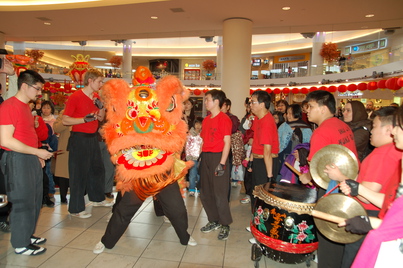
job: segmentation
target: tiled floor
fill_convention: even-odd
[[[110,250],[106,249],[102,254],[97,255],[92,252],[94,246],[99,241],[107,226],[107,219],[111,212],[111,208],[97,207],[92,208],[92,217],[87,219],[74,218],[69,216],[66,205],[60,205],[59,195],[55,195],[57,205],[53,208],[43,207],[38,223],[36,234],[48,239],[45,245],[47,253],[37,256],[22,256],[14,253],[10,243],[10,234],[0,232],[0,267],[27,267],[78,268],[82,267],[111,268],[131,267],[158,268],[174,268],[239,267],[254,267],[255,263],[251,259],[251,246],[247,240],[252,236],[245,230],[250,218],[249,205],[243,205],[239,201],[244,195],[239,193],[241,188],[232,188],[231,203],[231,210],[234,222],[231,226],[230,238],[226,241],[217,240],[218,231],[205,234],[198,230],[208,222],[199,197],[186,197],[185,202],[188,210],[189,226],[189,232],[199,244],[195,247],[181,245],[170,223],[164,223],[163,218],[155,216],[151,199],[147,199],[133,219],[127,230],[114,248]],[[297,265],[280,264],[264,256],[259,263],[259,267],[306,267],[305,262]],[[312,262],[310,267],[317,268],[316,263]]]

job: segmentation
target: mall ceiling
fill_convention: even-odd
[[[51,0],[20,0],[6,1],[0,0],[0,31],[4,33],[6,41],[27,41],[40,43],[44,41],[69,41],[111,40],[165,38],[179,38],[222,35],[223,21],[229,18],[247,18],[253,21],[253,34],[275,34],[306,33],[322,31],[341,31],[391,28],[403,26],[403,0],[340,0],[336,1],[312,0],[285,0],[281,1],[267,0],[205,0],[201,1],[185,0],[150,1],[146,0],[93,0],[83,3],[71,3],[76,1],[68,0],[52,1],[60,4],[46,4]],[[291,8],[285,12],[282,8],[286,6]],[[71,43],[75,46],[80,47],[79,43]],[[113,46],[113,42],[109,41],[109,46]],[[71,2],[64,5],[60,2]],[[24,6],[20,3],[33,5]],[[159,19],[152,19],[153,15]],[[207,44],[203,39],[202,44]]]

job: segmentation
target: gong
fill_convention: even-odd
[[[317,203],[314,210],[322,212],[342,218],[347,219],[352,218],[356,216],[367,216],[367,213],[363,206],[356,200],[341,193],[337,193],[322,197]],[[363,235],[354,234],[349,232],[345,230],[345,227],[338,227],[337,223],[334,223],[330,221],[314,217],[314,221],[317,229],[326,237],[331,240],[335,242],[346,244],[355,242],[360,239]]]
[[[310,171],[312,178],[317,185],[323,189],[327,189],[330,179],[324,171],[326,165],[335,164],[345,176],[349,178],[354,180],[356,178],[358,171],[358,163],[357,159],[355,155],[352,151],[345,147],[341,145],[336,144],[332,144],[324,147],[315,153],[311,160],[310,165]]]

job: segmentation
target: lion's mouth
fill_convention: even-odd
[[[143,145],[139,145],[130,148],[121,150],[120,155],[117,160],[117,164],[123,164],[126,169],[130,169],[141,170],[149,168],[153,166],[159,165],[163,164],[166,160],[168,156],[172,154],[161,149]]]

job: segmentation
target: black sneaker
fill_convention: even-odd
[[[9,222],[5,221],[4,222],[0,222],[0,230],[3,232],[7,233],[11,232],[11,228]]]
[[[202,233],[208,233],[212,231],[220,228],[222,226],[219,223],[215,222],[208,222],[205,226],[200,229]]]
[[[220,232],[218,236],[218,239],[221,240],[227,240],[229,236],[230,231],[230,227],[228,225],[224,226],[225,225],[221,226]]]
[[[44,194],[43,200],[43,204],[44,204],[48,207],[54,207],[55,203],[51,200],[49,196],[45,195]]]

